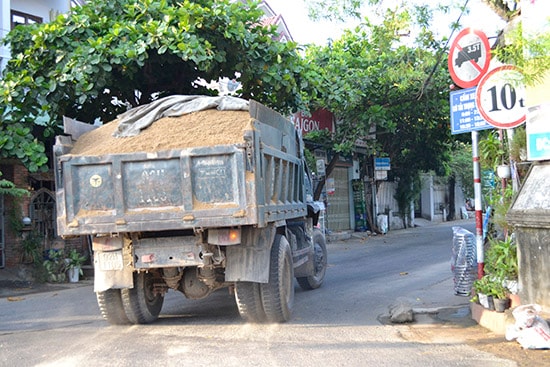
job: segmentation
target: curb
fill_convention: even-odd
[[[505,312],[498,312],[487,309],[480,305],[481,304],[473,303],[470,306],[472,318],[474,320],[481,326],[489,330],[498,335],[504,336],[506,334],[506,330],[507,326],[516,323],[512,314],[512,308],[507,309]]]

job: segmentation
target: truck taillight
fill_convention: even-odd
[[[233,245],[241,243],[241,229],[210,229],[208,232],[208,243],[218,245]]]

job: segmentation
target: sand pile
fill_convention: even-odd
[[[118,125],[118,121],[114,120],[96,129],[81,136],[75,144],[70,154],[77,155],[97,155],[142,152],[152,152],[173,149],[232,144],[243,142],[243,131],[252,129],[251,118],[248,111],[221,111],[214,109],[210,109],[176,117],[168,117],[157,120],[149,127],[141,131],[138,136],[121,138],[116,138],[112,136]]]

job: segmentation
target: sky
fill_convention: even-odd
[[[274,12],[282,15],[289,30],[294,40],[300,44],[305,44],[314,43],[322,45],[326,44],[328,39],[337,39],[341,34],[343,29],[353,27],[356,23],[339,24],[328,21],[311,21],[307,15],[307,8],[305,4],[307,0],[266,0]],[[470,14],[462,17],[461,22],[465,28],[470,27],[482,30],[489,38],[497,35],[498,30],[502,29],[505,23],[485,5],[479,0],[468,0],[468,7],[470,10]],[[448,27],[449,24],[456,21],[460,12],[456,11],[445,18],[441,18],[435,19],[436,26],[441,34],[450,37],[451,31]],[[433,0],[414,0],[420,3],[433,3]],[[451,3],[453,0],[440,0],[439,3]],[[455,31],[454,36],[459,33]]]

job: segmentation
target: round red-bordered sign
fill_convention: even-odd
[[[483,31],[467,28],[461,31],[457,36],[450,47],[448,59],[448,67],[452,80],[459,86],[463,88],[468,88],[476,86],[489,69],[490,59],[490,48],[488,39]]]
[[[491,125],[497,128],[505,129],[517,127],[526,120],[525,88],[523,82],[523,75],[515,66],[509,65],[505,65],[493,69],[482,78],[476,92],[476,105],[481,116]]]

